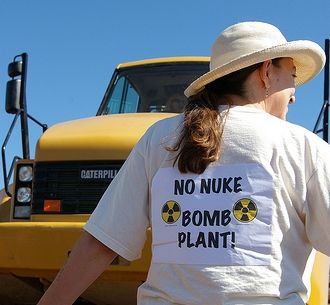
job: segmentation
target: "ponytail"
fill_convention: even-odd
[[[223,126],[217,103],[213,101],[207,96],[207,92],[204,92],[191,98],[185,109],[183,127],[179,140],[174,147],[168,150],[178,151],[174,163],[178,162],[178,167],[180,172],[185,173],[190,172],[199,174],[203,173],[209,164],[219,159],[220,153],[220,144],[223,130]]]
[[[173,166],[177,161],[179,171],[182,173],[190,172],[200,174],[204,172],[208,165],[215,161],[219,160],[221,152],[221,144],[224,127],[230,107],[230,100],[227,95],[245,96],[245,92],[244,83],[248,76],[262,65],[262,63],[254,65],[232,73],[218,79],[206,85],[204,90],[197,94],[189,98],[189,101],[185,109],[183,125],[179,139],[173,147],[167,147],[167,150],[177,152]],[[221,101],[227,101],[228,110],[220,113],[218,108]]]

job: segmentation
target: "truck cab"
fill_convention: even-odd
[[[119,64],[114,72],[95,116],[61,123],[46,129],[44,125],[39,123],[44,130],[36,145],[34,160],[27,154],[20,159],[15,159],[13,163],[13,182],[10,186],[5,161],[4,166],[5,189],[1,191],[0,206],[0,274],[13,276],[37,287],[46,286],[50,283],[67,258],[86,221],[95,208],[102,195],[126,159],[134,145],[151,125],[157,121],[175,115],[183,111],[187,101],[183,93],[188,84],[208,70],[209,57],[176,57],[152,59]],[[135,302],[137,288],[146,278],[151,256],[150,249],[150,233],[141,259],[130,263],[119,256],[107,270],[81,297],[93,303],[130,304]],[[23,62],[14,61],[9,69],[12,79],[8,86],[6,109],[15,115],[14,121],[23,116],[32,117],[27,114],[24,93],[24,68],[26,64],[22,56]],[[23,138],[23,154],[29,151],[27,121],[22,122]],[[20,301],[29,302],[29,298]]]

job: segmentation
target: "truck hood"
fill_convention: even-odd
[[[130,114],[118,114],[103,116],[99,116],[66,122],[55,125],[47,130],[40,138],[36,147],[36,161],[62,161],[85,160],[125,160],[133,147],[136,143],[150,126],[157,121],[172,116],[176,114],[164,113],[134,113]]]

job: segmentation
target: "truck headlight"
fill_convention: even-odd
[[[32,188],[26,187],[22,187],[17,190],[17,201],[21,203],[27,203],[31,201],[32,194],[31,189]]]
[[[29,218],[31,213],[31,207],[29,206],[16,206],[14,212],[14,218],[18,218],[25,219]]]
[[[23,166],[19,168],[19,181],[22,182],[27,182],[32,181],[33,175],[33,171],[32,166]]]

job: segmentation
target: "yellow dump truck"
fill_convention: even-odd
[[[35,302],[66,260],[87,219],[96,206],[101,196],[122,165],[132,148],[149,126],[158,120],[174,115],[183,110],[186,103],[183,91],[192,80],[208,70],[209,57],[182,57],[153,59],[120,64],[115,70],[96,115],[89,118],[66,122],[48,128],[29,115],[26,110],[25,92],[27,53],[15,57],[8,70],[11,79],[7,85],[6,111],[15,115],[2,149],[5,188],[1,191],[0,204],[0,301],[30,303]],[[94,304],[104,304],[121,305],[135,304],[136,289],[145,280],[151,256],[150,247],[150,233],[141,259],[130,263],[119,256],[97,281],[83,294],[82,298]],[[328,295],[327,258],[317,253],[310,304],[325,304]],[[11,131],[19,118],[21,122],[23,151],[23,158],[15,158],[8,172],[5,151]],[[27,123],[29,118],[43,127],[43,133],[36,144],[35,159],[30,158]]]

